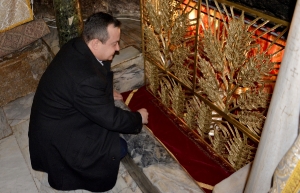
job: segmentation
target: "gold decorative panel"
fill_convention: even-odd
[[[198,137],[197,141],[204,143],[220,156],[222,160],[230,165],[233,169],[238,169],[253,160],[263,127],[270,100],[285,47],[285,41],[288,28],[288,23],[241,6],[225,1],[159,0],[141,0],[141,7],[143,30],[143,51],[145,59],[145,69],[148,88],[161,102],[171,112]]]

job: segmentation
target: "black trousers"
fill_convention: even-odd
[[[121,159],[122,159],[126,156],[128,152],[128,148],[127,143],[124,139],[120,137],[121,150],[120,154],[121,152]]]

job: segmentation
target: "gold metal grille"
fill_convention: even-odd
[[[234,169],[238,169],[253,160],[258,142],[262,131],[271,96],[285,46],[285,35],[288,29],[288,23],[227,1],[157,0],[141,0],[143,51],[145,62],[145,71],[148,89],[157,97],[166,108],[173,113],[190,129],[198,136],[200,140],[212,148],[224,161],[229,163]]]

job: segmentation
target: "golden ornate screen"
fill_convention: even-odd
[[[222,159],[224,163],[237,170],[253,160],[263,127],[270,100],[284,51],[286,35],[288,30],[288,23],[227,1],[161,0],[141,0],[143,51],[145,62],[145,71],[148,90],[161,102],[166,109],[176,115],[182,127],[186,127],[196,136],[195,141],[207,146],[212,154],[216,154]]]

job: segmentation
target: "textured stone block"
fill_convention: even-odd
[[[8,123],[4,112],[2,108],[0,106],[0,139],[2,139],[12,134],[12,132],[11,128]]]
[[[15,99],[26,95],[29,93],[34,92],[41,76],[53,58],[53,55],[50,50],[47,46],[42,40],[38,40],[21,51],[14,52],[14,53],[4,57],[0,59],[0,91],[1,89],[0,98],[0,107]]]

